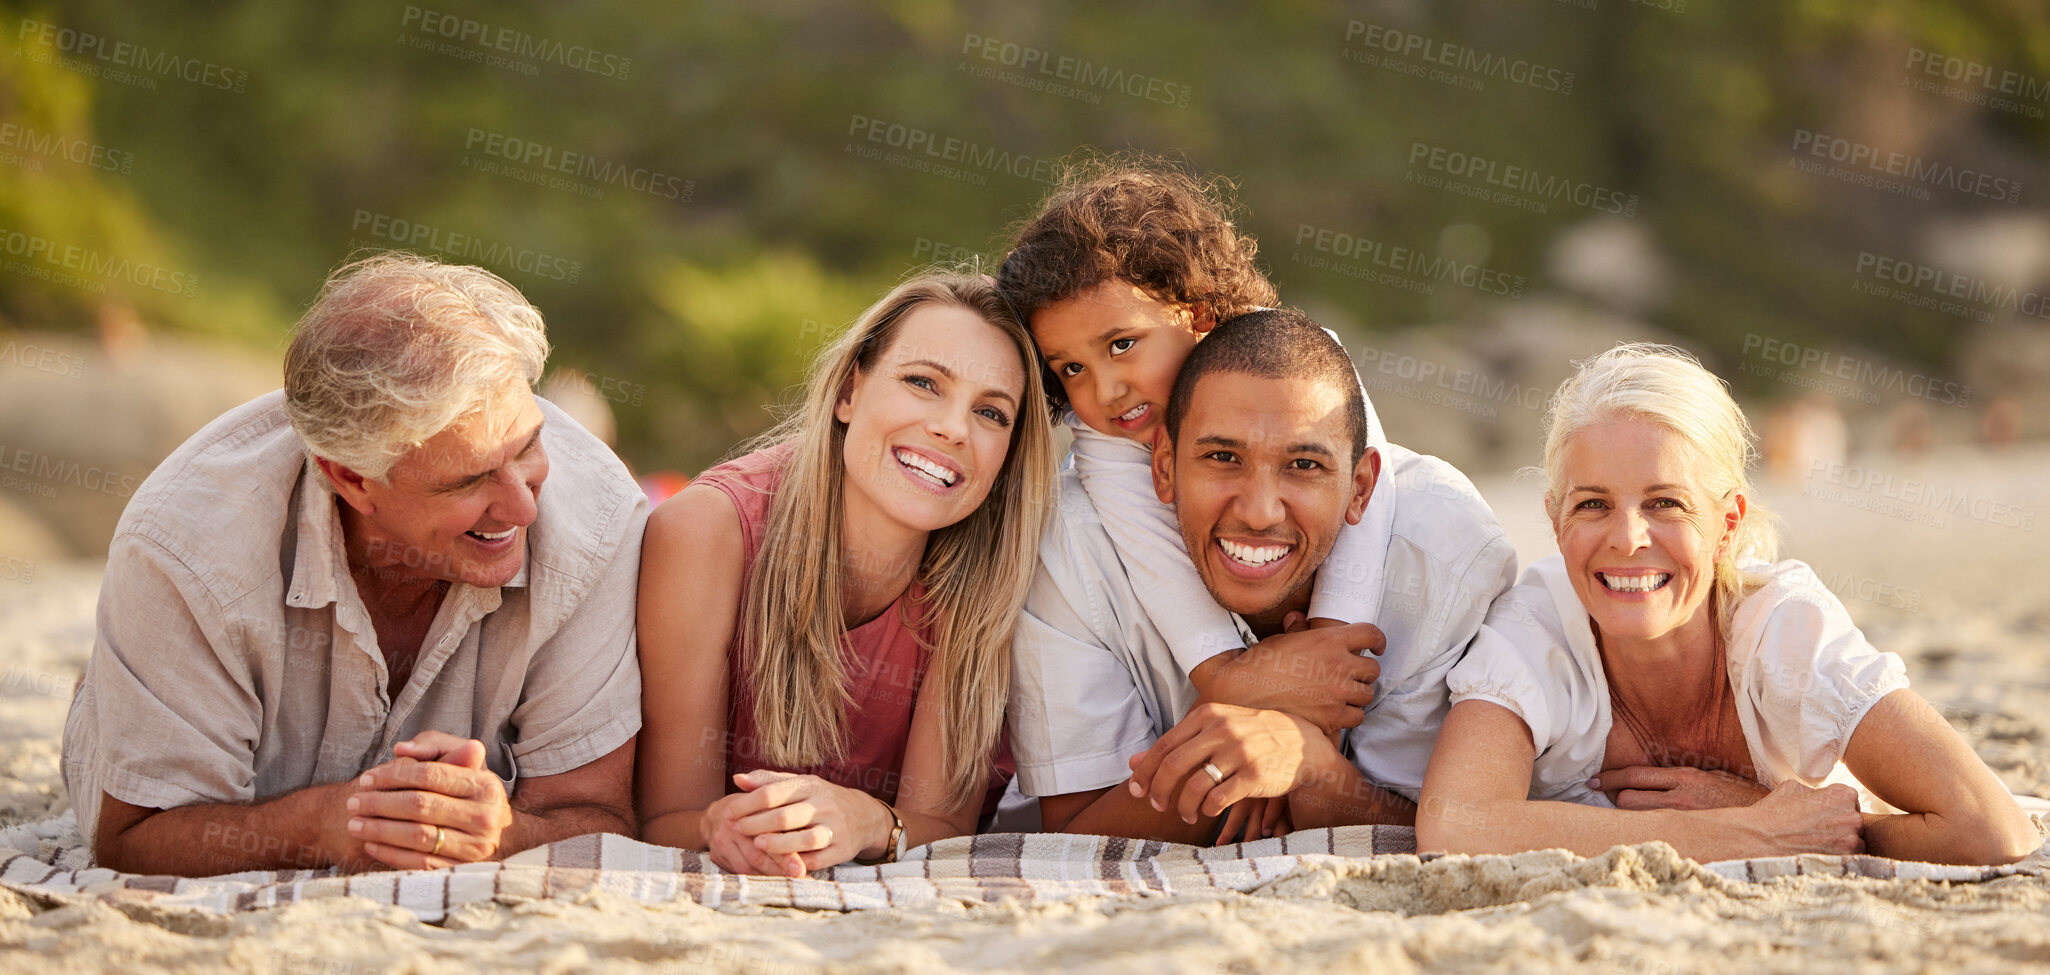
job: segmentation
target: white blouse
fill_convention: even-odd
[[[1726,665],[1747,747],[1762,784],[1771,787],[1790,778],[1810,787],[1849,779],[1837,767],[1853,732],[1874,702],[1909,683],[1900,657],[1871,646],[1840,602],[1805,563],[1789,560],[1770,565],[1758,561],[1741,568],[1766,582],[1738,604],[1731,625]],[[1601,770],[1612,720],[1609,692],[1588,616],[1567,576],[1562,557],[1555,554],[1528,567],[1518,585],[1498,599],[1464,660],[1447,676],[1451,701],[1487,700],[1518,714],[1528,726],[1537,752],[1529,798],[1610,806],[1607,796],[1585,784]]]

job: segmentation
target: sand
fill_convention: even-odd
[[[2050,879],[2021,877],[1970,885],[1808,878],[1752,884],[1724,881],[1655,843],[1584,860],[1556,852],[1422,862],[1404,856],[1305,871],[1245,894],[841,914],[671,905],[653,908],[599,893],[574,901],[469,905],[438,927],[363,901],[327,901],[229,917],[172,912],[139,904],[59,906],[0,891],[0,966],[41,971],[171,970],[360,975],[377,972],[586,971],[746,972],[1003,970],[1243,972],[1565,971],[1646,975],[1698,971],[2001,971],[2050,966]],[[1865,464],[1892,479],[1874,488],[1867,474],[1828,469],[1765,490],[1789,526],[1790,551],[1818,566],[1878,644],[1906,656],[1917,689],[1936,703],[2014,790],[2050,796],[2050,575],[2038,565],[2050,526],[2024,528],[2002,511],[2050,509],[2050,448],[1992,456],[1966,452]],[[57,765],[67,698],[90,650],[98,564],[44,560],[0,580],[0,825],[43,819],[68,807]],[[1548,550],[1533,483],[1498,477],[1482,482],[1526,561]],[[1936,503],[1912,483],[1965,493],[1964,504]]]

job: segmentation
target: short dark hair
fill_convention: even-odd
[[[1301,312],[1290,309],[1261,309],[1232,317],[1216,326],[1190,353],[1177,376],[1167,406],[1165,425],[1171,442],[1179,442],[1180,429],[1199,381],[1208,374],[1224,372],[1241,373],[1267,379],[1302,378],[1325,382],[1346,391],[1346,427],[1352,441],[1352,461],[1356,466],[1369,444],[1364,392],[1352,361],[1337,338]]]
[[[1125,280],[1160,302],[1205,306],[1217,320],[1277,302],[1275,288],[1256,264],[1257,243],[1234,227],[1230,183],[1221,178],[1202,179],[1162,159],[1137,154],[1086,155],[1066,163],[1059,184],[1018,231],[996,274],[999,286],[1027,328],[1038,311],[1111,280]],[[1049,372],[1045,390],[1056,413],[1067,406],[1061,384]]]

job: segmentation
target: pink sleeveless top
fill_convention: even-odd
[[[729,774],[764,768],[817,776],[844,787],[858,789],[890,803],[896,803],[915,704],[930,656],[928,628],[907,622],[921,588],[914,582],[912,589],[873,619],[845,632],[843,642],[850,700],[847,716],[847,754],[818,766],[799,768],[781,767],[767,761],[754,717],[752,695],[741,683],[743,642],[739,618],[727,652],[731,687],[726,763]],[[743,535],[744,557],[740,606],[750,598],[752,571],[792,445],[782,444],[732,460],[706,471],[691,483],[717,487],[735,503]],[[1001,744],[984,813],[992,812],[1015,768],[1006,742]],[[738,791],[728,779],[728,791]]]

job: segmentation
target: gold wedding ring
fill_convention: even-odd
[[[1221,784],[1226,776],[1211,762],[1207,761],[1202,765],[1202,770],[1208,774],[1213,780],[1213,784]]]
[[[433,847],[429,852],[430,856],[438,855],[445,839],[445,831],[443,826],[436,824],[436,839]]]

